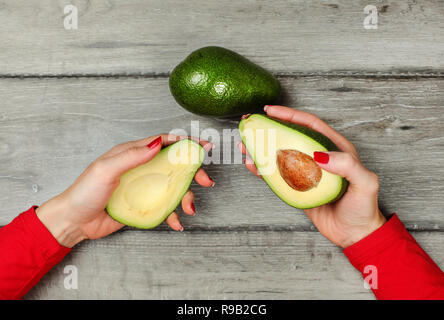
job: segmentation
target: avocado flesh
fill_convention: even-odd
[[[106,208],[109,215],[117,221],[130,226],[143,229],[154,228],[166,219],[175,209],[188,189],[196,172],[201,165],[204,157],[204,150],[198,143],[191,140],[185,139],[177,142],[163,149],[150,161],[126,172],[121,178],[119,185],[111,197]]]
[[[281,91],[279,82],[269,72],[240,55],[225,48],[212,46],[199,49],[193,52],[172,71],[169,81],[170,90],[177,103],[187,110],[198,115],[220,117],[228,117],[248,113],[256,112],[262,109],[264,105],[277,102]]]
[[[344,178],[326,171],[322,169],[322,176],[317,186],[307,191],[298,191],[290,187],[282,177],[276,164],[276,158],[278,150],[297,150],[313,157],[314,151],[334,151],[339,149],[328,138],[317,132],[305,127],[276,120],[260,114],[253,114],[240,122],[239,127],[240,133],[242,140],[264,180],[278,197],[291,206],[302,209],[314,208],[334,201],[341,197],[345,191],[348,183]]]

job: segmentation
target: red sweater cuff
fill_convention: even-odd
[[[35,211],[38,206],[32,206],[31,208],[17,217],[17,219],[21,218],[23,226],[33,235],[33,239],[38,247],[42,247],[42,254],[48,259],[50,258],[57,259],[60,257],[59,261],[67,254],[71,251],[71,249],[60,245],[54,237],[50,232],[39,219]]]
[[[404,237],[410,238],[411,236],[405,228],[405,227],[396,214],[393,214],[391,218],[382,226],[366,237],[354,244],[344,249],[344,253],[355,267],[359,270],[359,266],[373,256],[377,255],[391,245],[393,240],[397,238]]]
[[[362,273],[367,283],[371,283],[371,287],[377,299],[444,299],[444,274],[436,264],[419,245],[406,229],[395,213],[384,225],[360,241],[345,249],[344,252],[354,267]]]
[[[60,245],[54,237],[38,218],[34,209],[38,207],[34,206],[22,213],[18,216],[9,224],[0,229],[0,299],[19,299],[31,289],[51,268],[62,260],[65,255],[69,253],[72,249]]]

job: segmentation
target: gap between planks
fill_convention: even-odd
[[[233,227],[227,226],[206,227],[198,226],[191,226],[185,227],[185,232],[198,234],[199,233],[239,233],[262,232],[277,232],[281,233],[306,232],[320,232],[312,225],[291,225],[287,226],[265,225],[261,225],[259,226],[237,226]],[[139,229],[127,226],[116,232],[149,232],[172,233],[177,233],[177,231],[173,231],[167,225],[161,225],[153,229]],[[406,224],[406,229],[410,232],[415,233],[426,232],[440,233],[444,232],[444,229],[423,227],[419,228]],[[0,229],[5,226],[4,224]]]
[[[281,78],[316,77],[328,77],[335,78],[340,77],[365,78],[409,79],[422,78],[444,78],[444,70],[396,70],[388,72],[361,71],[355,70],[338,70],[340,71],[310,72],[275,72],[273,73],[276,77]],[[89,74],[85,73],[61,74],[0,74],[0,79],[41,79],[54,78],[58,79],[69,78],[151,78],[167,78],[170,76],[170,72],[152,72],[146,73],[140,72],[142,73],[93,73]]]

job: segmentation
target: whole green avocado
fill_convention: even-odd
[[[170,90],[174,98],[182,107],[191,112],[199,115],[217,117],[228,117],[260,111],[264,105],[276,103],[281,93],[280,85],[276,78],[269,72],[240,55],[230,50],[215,46],[211,46],[198,49],[193,52],[173,70],[169,79]]]

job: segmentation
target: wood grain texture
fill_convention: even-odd
[[[20,212],[33,204],[40,204],[68,187],[89,163],[115,144],[181,128],[190,133],[190,126],[204,134],[211,127],[220,135],[237,127],[237,120],[221,121],[195,116],[178,107],[168,91],[168,78],[72,78],[56,79],[0,79],[0,94],[2,101],[0,112],[0,204],[0,225],[7,223]],[[385,213],[397,212],[410,229],[431,230],[444,230],[442,210],[444,203],[444,148],[443,123],[444,79],[415,79],[411,80],[366,78],[282,77],[281,81],[284,91],[284,103],[318,115],[354,142],[365,164],[378,173],[381,179],[380,204]],[[195,185],[197,217],[184,217],[185,228],[191,230],[312,230],[311,223],[301,212],[281,202],[262,181],[254,177],[240,164],[209,164],[204,166],[217,183],[214,189],[205,189]],[[222,149],[224,158],[239,156],[233,142],[239,138],[225,137],[213,156]]]
[[[279,76],[284,90],[283,103],[318,115],[354,142],[365,164],[381,177],[380,206],[386,214],[396,211],[411,231],[419,242],[439,265],[443,265],[444,208],[444,61],[444,6],[441,0],[378,0],[379,25],[377,30],[365,30],[363,26],[365,1],[250,0],[246,1],[188,0],[94,0],[0,1],[0,62],[0,226],[33,204],[39,204],[64,190],[90,162],[115,144],[177,129],[184,129],[188,132],[227,134],[213,153],[213,160],[221,152],[224,159],[239,157],[230,134],[237,126],[236,120],[213,120],[195,116],[179,108],[169,93],[167,74],[191,51],[206,45],[224,46],[246,56]],[[209,164],[204,166],[217,183],[211,191],[195,185],[197,217],[183,217],[184,233],[168,232],[164,225],[152,231],[140,231],[128,228],[105,239],[81,243],[27,295],[26,299],[136,299],[211,299],[311,299],[373,299],[373,295],[364,288],[361,277],[346,260],[341,251],[318,234],[302,212],[286,205],[275,196],[264,183],[253,176],[240,164]],[[79,8],[79,30],[63,29],[63,6],[73,4]],[[79,290],[65,290],[63,283],[67,264],[77,266],[79,273]]]
[[[225,46],[240,53],[276,73],[322,72],[333,73],[346,71],[394,73],[443,73],[444,33],[444,7],[441,0],[416,1],[412,0],[379,1],[375,3],[379,10],[379,26],[377,30],[367,30],[362,26],[365,16],[364,9],[370,2],[365,0],[307,1],[299,0],[277,1],[255,0],[242,1],[196,0],[133,0],[129,1],[99,0],[54,1],[50,0],[34,1],[17,0],[0,2],[0,20],[2,24],[0,59],[0,75],[128,74],[148,74],[167,73],[190,52],[202,46],[213,45]],[[79,11],[79,30],[65,30],[63,26],[65,4],[75,4]]]
[[[30,299],[374,299],[373,294],[364,287],[362,278],[358,271],[354,269],[340,250],[318,234],[313,232],[213,232],[181,233],[150,231],[123,231],[101,240],[85,242],[77,247],[36,286],[25,298]],[[444,232],[422,232],[413,234],[418,241],[439,265],[444,263],[444,253],[440,248],[444,240]],[[78,269],[78,290],[66,290],[64,286],[65,273],[64,268],[70,264]]]

